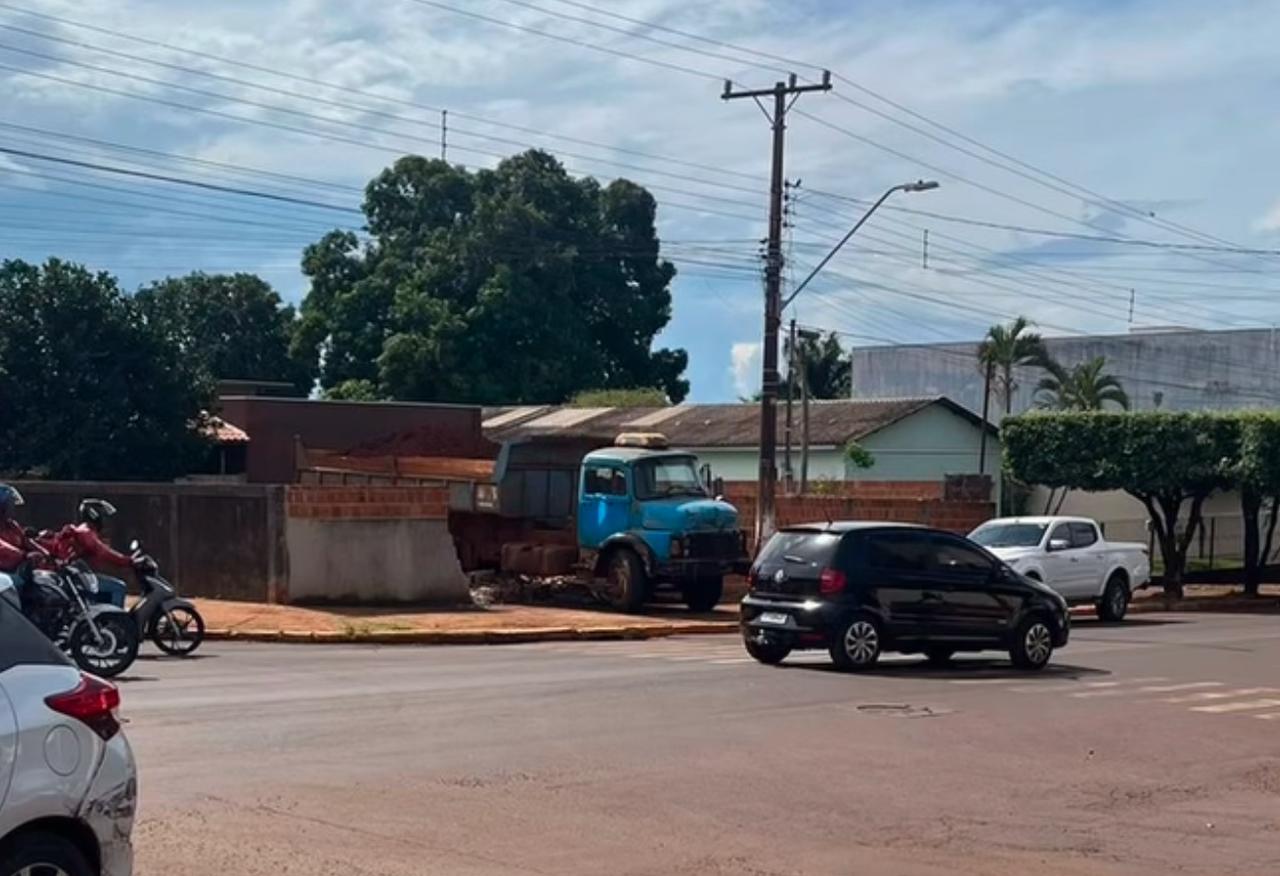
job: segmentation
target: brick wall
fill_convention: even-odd
[[[940,499],[944,498],[945,484],[941,481],[834,481],[821,484],[822,495],[875,499]],[[757,495],[757,485],[755,481],[732,481],[725,484],[726,495],[753,496]],[[819,495],[811,484],[809,495]]]
[[[340,520],[387,520],[392,519],[445,520],[448,515],[448,488],[443,486],[291,486],[287,488],[286,509],[288,517],[298,519]]]
[[[995,505],[989,502],[947,501],[940,499],[881,498],[827,496],[806,496],[802,497],[779,497],[777,501],[777,522],[779,526],[839,520],[862,520],[919,524],[964,534],[995,515]],[[726,499],[737,507],[744,526],[749,530],[756,514],[756,500],[754,489],[749,492],[726,491]]]

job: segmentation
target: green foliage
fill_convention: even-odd
[[[1006,414],[1011,413],[1013,396],[1018,387],[1014,375],[1014,369],[1019,366],[1042,366],[1050,360],[1040,335],[1029,330],[1033,325],[1027,318],[1019,316],[1011,324],[990,326],[986,338],[978,345],[977,354],[980,370],[993,376],[996,393],[1003,401]]]
[[[796,399],[801,396],[800,383],[802,379],[807,385],[810,398],[820,400],[849,398],[852,393],[852,364],[836,335],[833,331],[825,336],[817,338],[802,337],[797,340],[794,360],[799,364],[796,375],[787,375],[780,390],[782,397],[786,397],[789,387]],[[786,350],[787,362],[793,361],[789,341]]]
[[[1109,404],[1123,410],[1129,410],[1130,400],[1119,380],[1112,375],[1104,373],[1105,357],[1099,356],[1068,369],[1051,359],[1045,359],[1040,365],[1049,372],[1037,385],[1037,402],[1041,407],[1058,410],[1097,411],[1105,410]]]
[[[166,479],[185,473],[203,458],[208,446],[197,430],[213,391],[197,361],[183,354],[167,336],[144,318],[137,303],[122,294],[111,275],[91,273],[82,267],[51,259],[41,267],[16,260],[0,263],[0,434],[0,470],[10,474],[39,474],[62,479]]]
[[[357,401],[378,401],[383,400],[376,385],[371,381],[363,379],[348,379],[324,391],[323,397],[328,400]]]
[[[582,408],[605,407],[666,407],[669,403],[664,391],[654,388],[631,388],[624,389],[585,390],[574,395],[569,402],[569,406]]]
[[[844,448],[844,456],[846,460],[852,467],[863,470],[871,469],[875,463],[875,458],[872,453],[856,441],[849,441]]]
[[[181,278],[170,278],[141,289],[134,298],[148,322],[187,356],[194,358],[213,378],[282,381],[294,384],[301,395],[309,394],[314,378],[312,366],[289,355],[296,314],[265,281],[251,274],[209,275],[197,272]]]
[[[673,266],[661,258],[654,225],[656,202],[646,190],[622,179],[603,186],[591,179],[574,180],[552,156],[535,150],[502,161],[496,169],[472,171],[415,155],[402,158],[367,185],[364,208],[372,241],[364,246],[354,234],[333,232],[305,251],[302,267],[311,281],[294,347],[295,354],[317,366],[322,387],[329,389],[351,379],[375,383],[381,395],[399,399],[481,403],[562,402],[581,390],[656,386],[674,403],[686,397],[684,350],[650,350],[654,338],[670,319]]]

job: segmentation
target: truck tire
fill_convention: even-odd
[[[697,579],[684,587],[682,591],[684,600],[688,608],[694,612],[708,612],[714,610],[719,603],[723,595],[723,576],[711,576]]]
[[[647,601],[648,591],[647,577],[642,562],[635,552],[626,548],[617,548],[608,555],[606,570],[607,584],[605,594],[611,606],[618,610],[631,613],[639,611]]]
[[[1130,597],[1129,589],[1122,575],[1114,572],[1108,581],[1101,598],[1097,604],[1097,613],[1099,618],[1104,621],[1113,623],[1122,621],[1127,613]]]

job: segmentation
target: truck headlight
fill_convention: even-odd
[[[670,543],[670,556],[673,558],[682,558],[685,554],[685,544],[683,539],[679,537],[673,537]]]

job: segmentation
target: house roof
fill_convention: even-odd
[[[207,417],[204,428],[205,434],[217,444],[245,444],[250,442],[250,436],[241,428],[215,415]]]
[[[753,447],[759,445],[759,406],[755,404],[715,404],[711,405],[679,405],[670,407],[586,408],[539,406],[486,408],[483,412],[483,428],[486,439],[499,442],[554,436],[580,436],[612,443],[621,432],[660,432],[668,438],[672,447]],[[862,439],[927,407],[941,405],[979,427],[982,418],[946,397],[933,397],[815,401],[810,403],[810,444],[842,446],[850,441]],[[793,422],[793,441],[798,441],[800,414],[797,406]],[[778,441],[783,440],[784,418],[779,410]]]

